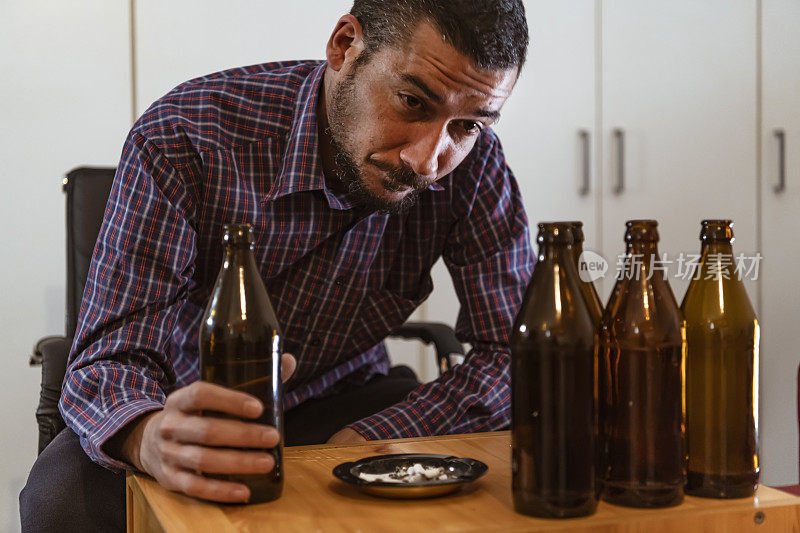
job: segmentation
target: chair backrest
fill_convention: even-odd
[[[77,319],[88,274],[90,263],[103,218],[116,168],[102,168],[80,167],[68,172],[64,182],[64,191],[66,195],[66,232],[67,259],[66,268],[67,282],[65,335],[73,337],[77,326]]]

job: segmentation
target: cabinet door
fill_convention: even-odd
[[[602,45],[603,215],[603,247],[613,270],[617,255],[623,251],[624,221],[637,218],[658,219],[661,239],[660,251],[675,259],[679,253],[699,253],[700,219],[731,218],[735,221],[736,252],[751,252],[756,249],[757,144],[756,133],[756,3],[751,0],[662,1],[616,0],[602,3]],[[672,277],[670,281],[679,303],[689,282]],[[605,283],[605,293],[610,292],[611,283]]]
[[[590,248],[599,235],[596,209],[598,184],[592,166],[595,119],[595,0],[575,0],[568,2],[549,2],[540,0],[525,2],[531,40],[527,61],[512,95],[504,107],[503,116],[495,128],[500,136],[510,166],[520,184],[527,212],[532,226],[541,221],[584,220],[587,244]]]
[[[797,322],[800,315],[800,292],[798,288],[797,267],[800,263],[800,248],[796,242],[800,227],[800,106],[800,5],[797,0],[763,0],[762,27],[762,205],[762,253],[764,257],[761,279],[763,293],[761,317],[762,329],[761,354],[761,413],[760,428],[763,483],[774,485],[796,484],[798,480],[797,374],[800,351],[797,347]],[[781,187],[781,172],[785,182]],[[781,143],[785,147],[781,155]]]

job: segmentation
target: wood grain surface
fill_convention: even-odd
[[[142,475],[128,475],[128,531],[203,532],[207,531],[354,532],[434,531],[503,532],[540,531],[656,533],[800,531],[800,498],[768,487],[760,487],[752,499],[718,500],[687,497],[682,505],[670,509],[647,510],[626,508],[601,502],[595,515],[585,518],[562,520],[537,519],[515,513],[512,506],[509,432],[371,442],[354,446],[313,446],[286,448],[284,458],[286,478],[284,492],[279,500],[264,504],[244,506],[218,505],[200,501],[165,490],[154,481]],[[388,453],[438,453],[478,459],[489,466],[488,473],[469,488],[449,496],[425,500],[387,500],[366,495],[333,477],[331,471],[338,463]]]

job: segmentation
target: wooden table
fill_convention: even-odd
[[[601,502],[596,514],[590,517],[565,520],[549,520],[533,518],[514,513],[510,485],[510,437],[508,432],[373,442],[354,446],[308,446],[285,449],[285,484],[283,496],[275,502],[246,506],[223,506],[202,502],[165,490],[153,480],[140,475],[129,475],[127,481],[128,531],[202,532],[207,531],[353,532],[432,531],[508,532],[527,531],[649,532],[800,531],[800,498],[762,485],[754,498],[722,500],[687,497],[682,505],[670,509],[647,510],[626,508]],[[421,452],[448,454],[481,460],[489,466],[489,472],[469,489],[450,496],[425,500],[388,500],[368,496],[334,478],[330,472],[337,464],[371,455]]]

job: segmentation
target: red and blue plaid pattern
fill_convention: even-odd
[[[422,386],[403,402],[351,426],[369,439],[432,435],[497,429],[509,424],[509,332],[534,262],[521,196],[493,131],[483,131],[469,157],[453,172],[422,193],[417,204],[403,216],[363,212],[348,196],[335,193],[326,185],[318,149],[316,106],[325,64],[318,62],[283,62],[233,69],[185,82],[156,102],[135,124],[125,144],[93,257],[59,408],[92,460],[114,469],[127,466],[105,455],[101,446],[132,418],[161,407],[169,393],[198,379],[198,326],[222,260],[221,232],[225,223],[251,223],[256,235],[255,254],[284,333],[284,349],[297,357],[299,367],[287,386],[285,408],[334,391],[342,383],[359,383],[388,370],[389,362],[382,340],[403,322],[433,291],[430,269],[441,255],[450,271],[462,306],[457,323],[458,338],[474,347],[466,362],[436,381]]]

